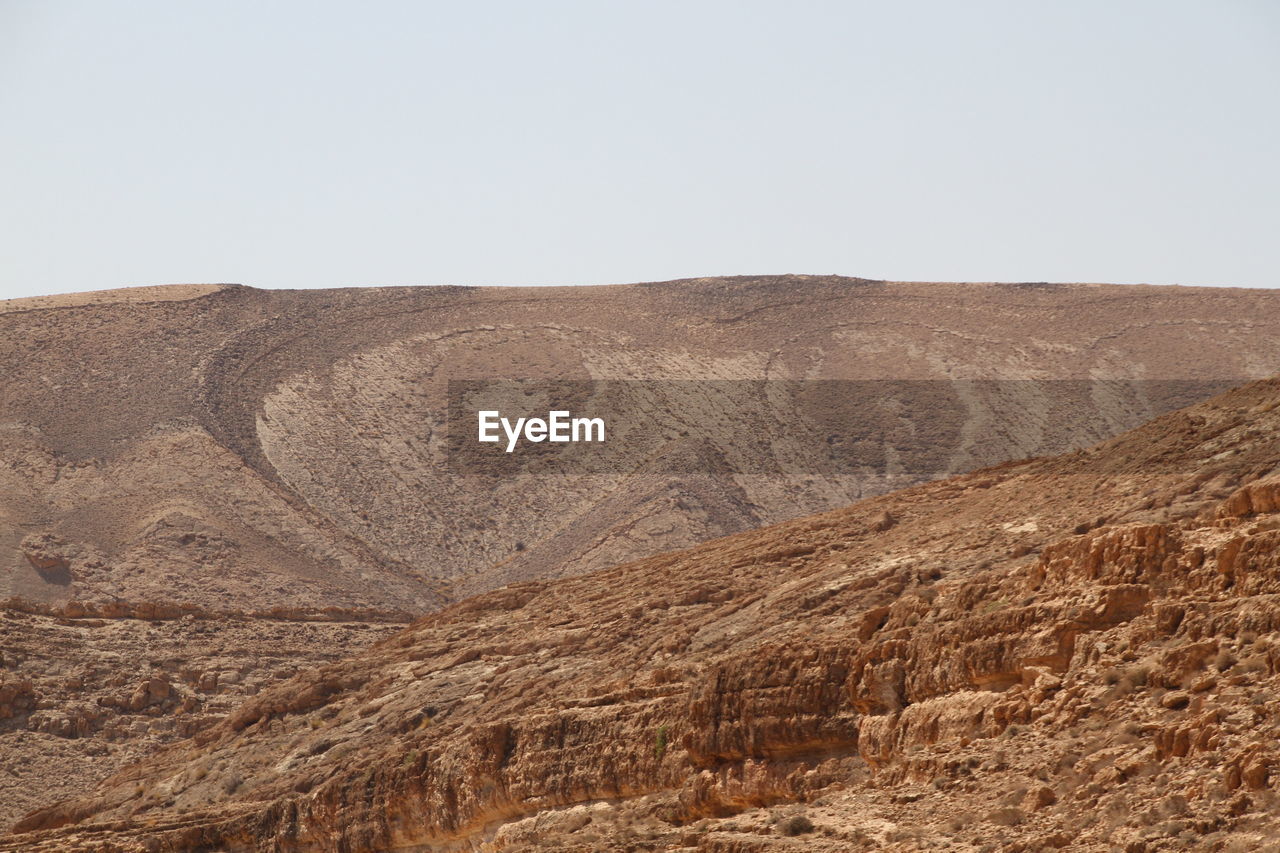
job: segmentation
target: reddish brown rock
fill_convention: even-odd
[[[17,680],[0,673],[0,719],[8,719],[29,711],[35,707],[38,697],[30,680]]]

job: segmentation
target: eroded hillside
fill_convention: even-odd
[[[1280,298],[1268,291],[1081,285],[902,284],[830,277],[786,276],[584,288],[387,288],[292,292],[221,286],[145,288],[0,303],[0,599],[145,603],[252,611],[269,606],[432,610],[444,602],[513,581],[580,573],[837,506],[926,478],[1092,443],[1192,400],[1159,380],[1192,380],[1201,399],[1222,383],[1280,372]],[[605,379],[1136,380],[1127,391],[1093,390],[1069,402],[1042,390],[1008,400],[991,394],[952,394],[960,422],[954,451],[925,470],[895,471],[891,465],[842,477],[742,472],[724,461],[733,441],[687,450],[708,464],[687,475],[638,464],[634,470],[542,480],[459,476],[445,466],[441,439],[449,379]],[[891,414],[872,442],[886,459],[910,457],[935,441],[926,415]],[[698,407],[677,396],[658,394],[650,402],[676,423]],[[784,411],[765,439],[783,443],[803,419]],[[838,439],[854,424],[827,425]]]
[[[0,796],[0,822],[8,824],[51,800],[81,796],[115,768],[143,757],[159,745],[186,738],[224,719],[241,701],[303,669],[339,660],[402,627],[383,614],[352,612],[211,613],[119,608],[96,614],[81,608],[16,607],[10,602],[0,612]]]
[[[775,850],[922,849],[1255,850],[1278,837],[1274,783],[1280,764],[1276,694],[1280,662],[1280,381],[1245,386],[1083,452],[988,469],[586,576],[516,584],[446,608],[348,660],[299,675],[246,701],[221,722],[112,776],[94,796],[36,811],[0,844],[18,850]]]

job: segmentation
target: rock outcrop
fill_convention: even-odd
[[[105,613],[79,606],[58,607],[13,601],[0,602],[0,768],[0,821],[7,825],[48,801],[84,795],[106,775],[162,745],[193,736],[227,717],[243,700],[304,668],[331,663],[399,629],[401,622],[368,620],[368,614],[313,614],[304,622],[286,615],[188,612],[169,613],[162,608],[126,604]]]

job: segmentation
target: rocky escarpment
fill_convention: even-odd
[[[394,622],[372,621],[383,614],[341,613],[213,614],[144,602],[101,609],[74,602],[60,608],[10,600],[0,603],[0,767],[0,819],[8,824],[51,799],[81,796],[113,771],[158,747],[196,734],[224,719],[245,699],[302,669],[332,662],[398,629]]]
[[[1278,833],[1273,789],[1280,770],[1275,699],[1280,683],[1280,513],[1275,512],[1280,452],[1266,437],[1280,426],[1280,382],[1245,387],[1080,454],[995,468],[585,577],[515,585],[454,605],[357,656],[264,691],[217,724],[113,776],[91,797],[32,812],[2,844],[31,850],[373,850],[912,849],[944,843],[977,849],[1259,849]]]

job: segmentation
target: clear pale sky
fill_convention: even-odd
[[[1269,287],[1280,284],[1280,4],[1276,0],[980,2],[653,2],[233,2],[0,0],[0,297],[176,282],[237,282],[263,287],[417,284],[593,284],[729,274],[798,272],[915,280],[1144,282]]]

